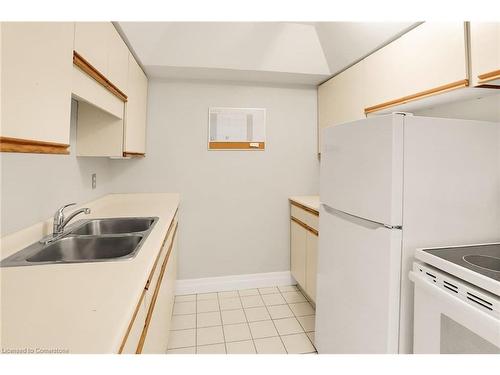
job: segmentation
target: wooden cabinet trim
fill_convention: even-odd
[[[161,250],[164,246],[169,237],[171,232],[174,227],[174,225],[176,222],[176,220],[178,208],[175,213],[171,223],[168,229],[164,239],[160,248],[160,251],[157,256],[154,263],[149,275],[145,286],[145,290],[148,290],[151,282],[158,263],[160,258],[161,258],[162,252]]]
[[[123,102],[127,102],[127,96],[117,87],[110,81],[98,70],[76,51],[73,51],[73,64],[79,68],[89,76],[104,87],[111,93]]]
[[[138,346],[135,354],[140,354],[142,351],[147,334],[148,329],[151,321],[159,291],[165,273],[166,267],[172,251],[176,236],[178,225],[177,223],[174,230],[171,243],[170,243],[167,254],[162,264],[161,272],[155,288],[151,303],[148,309],[146,320],[143,332],[140,338]]]
[[[208,148],[215,150],[265,150],[265,142],[209,142]],[[252,147],[251,144],[258,144],[258,147]]]
[[[0,137],[0,152],[11,152],[32,153],[55,154],[69,154],[69,144],[65,144],[33,140],[17,138],[5,137]]]
[[[291,219],[291,220],[299,225],[310,232],[317,236],[318,236],[318,231],[292,216]]]
[[[135,152],[123,151],[123,157],[134,157],[136,158],[141,157],[145,157],[145,153],[137,152]]]
[[[319,212],[315,210],[305,206],[293,200],[289,199],[291,205],[293,205],[304,210],[313,214],[317,216],[319,216]]]
[[[120,354],[122,353],[129,335],[131,331],[136,318],[139,310],[142,306],[146,291],[146,289],[144,289],[142,293],[140,298],[128,327],[125,335],[120,346],[118,353]]]
[[[500,69],[498,70],[493,71],[478,75],[479,81],[480,84],[488,82],[493,80],[500,79]]]
[[[364,112],[367,114],[371,113],[394,106],[404,104],[413,101],[422,99],[433,95],[440,94],[457,89],[469,86],[469,81],[466,79],[458,81],[444,85],[417,93],[393,100],[389,101],[369,107],[365,108]]]

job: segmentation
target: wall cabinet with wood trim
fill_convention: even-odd
[[[125,107],[125,129],[123,151],[125,156],[144,155],[146,147],[146,131],[147,109],[148,79],[132,55],[129,52],[128,75],[128,100]]]
[[[318,145],[321,145],[321,137],[322,129],[328,126],[361,119],[366,117],[364,111],[366,104],[365,96],[367,89],[365,85],[365,63],[362,61],[332,78],[318,87],[318,122],[319,126],[318,137]]]
[[[126,354],[136,353],[137,354],[144,353],[165,354],[167,350],[169,330],[174,301],[175,283],[177,272],[177,230],[178,224],[177,217],[173,218],[165,239],[147,281],[129,325],[127,332],[122,342],[119,352]]]
[[[464,87],[468,85],[467,50],[466,28],[464,22],[447,22],[439,23],[427,22],[418,26],[386,46],[370,55],[365,59],[366,71],[365,79],[366,91],[366,105],[364,109],[367,114],[381,111],[409,101],[418,100],[426,96],[438,94],[455,89]]]
[[[134,156],[145,156],[147,95],[148,79],[112,24],[104,22],[98,23],[76,23],[75,50],[76,55],[75,69],[87,74],[87,78],[77,74],[78,81],[75,81],[74,94],[86,102],[115,117],[106,122],[106,116],[99,115],[100,120],[96,125],[95,118],[84,118],[83,113],[92,113],[87,109],[79,114],[78,127],[83,136],[77,135],[77,151],[79,156],[107,156],[111,157]],[[85,95],[82,95],[84,85],[86,86]],[[103,140],[103,133],[106,133],[106,141]]]
[[[367,115],[376,115],[389,113],[395,111],[413,111],[431,106],[494,93],[488,89],[500,85],[500,23],[474,23],[454,22],[430,23],[426,22],[417,26],[400,37],[318,87],[318,119],[319,135],[325,126],[361,119]],[[468,86],[484,87],[483,89],[469,88]]]
[[[73,41],[74,23],[52,22],[1,22],[1,46],[0,50],[1,68],[1,134],[0,151],[10,152],[68,153],[70,125]]]
[[[319,217],[317,212],[298,206],[295,202],[291,201],[290,242],[290,265],[291,273],[298,285],[313,303],[316,299],[317,256],[318,252],[318,231]]]
[[[470,31],[470,44],[471,66],[471,78],[473,86],[492,85],[500,88],[500,23],[484,22],[471,22],[469,27]]]

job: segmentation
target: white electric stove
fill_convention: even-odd
[[[409,276],[415,285],[414,322],[414,353],[489,353],[500,354],[500,243],[464,246],[418,249],[415,254],[416,260]]]

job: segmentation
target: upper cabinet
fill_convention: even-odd
[[[447,23],[423,23],[369,56],[365,60],[366,106],[364,110],[366,114],[375,112],[429,96],[464,87],[468,85],[466,34],[463,22],[449,22]]]
[[[318,120],[319,133],[326,126],[357,120],[367,116],[383,114],[399,111],[409,112],[441,103],[487,94],[488,88],[500,87],[500,23],[468,23],[461,22],[425,23],[417,26],[403,35],[319,86],[318,91]]]
[[[72,77],[73,64],[72,64],[74,23],[48,22],[5,22],[0,24],[1,32],[0,54],[1,78],[1,128],[0,149],[4,152],[30,152],[68,154],[69,145]]]
[[[148,79],[111,22],[88,22],[66,23],[56,22],[34,23],[5,23],[0,23],[0,77],[1,119],[0,151],[9,152],[69,153],[71,98],[75,98],[79,102],[76,145],[77,156],[107,156],[112,157],[145,156],[145,142],[147,94]]]
[[[484,85],[488,85],[500,87],[500,23],[492,23],[470,22],[470,43],[471,65],[471,79],[474,86],[482,87]]]
[[[364,80],[365,74],[365,65],[363,60],[357,64],[337,75],[318,87],[318,121],[319,125],[318,138],[318,145],[321,144],[322,129],[327,126],[361,119],[365,117],[364,109],[366,105],[366,97],[365,99],[366,89]]]
[[[125,126],[124,145],[123,152],[124,156],[144,156],[146,145],[146,128],[147,106],[148,79],[137,62],[131,54],[129,54],[128,75],[128,92],[129,94],[125,109]]]

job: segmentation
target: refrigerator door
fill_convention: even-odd
[[[390,225],[397,226],[402,224],[403,155],[403,124],[405,115],[398,114],[370,118],[325,128],[322,137],[323,143],[322,148],[320,178],[320,199],[322,203],[339,210],[359,217]]]
[[[319,353],[329,354],[338,353],[398,353],[400,272],[402,230],[388,229],[378,224],[341,213],[322,205],[320,209],[319,251],[317,284],[316,326],[315,343]]]

